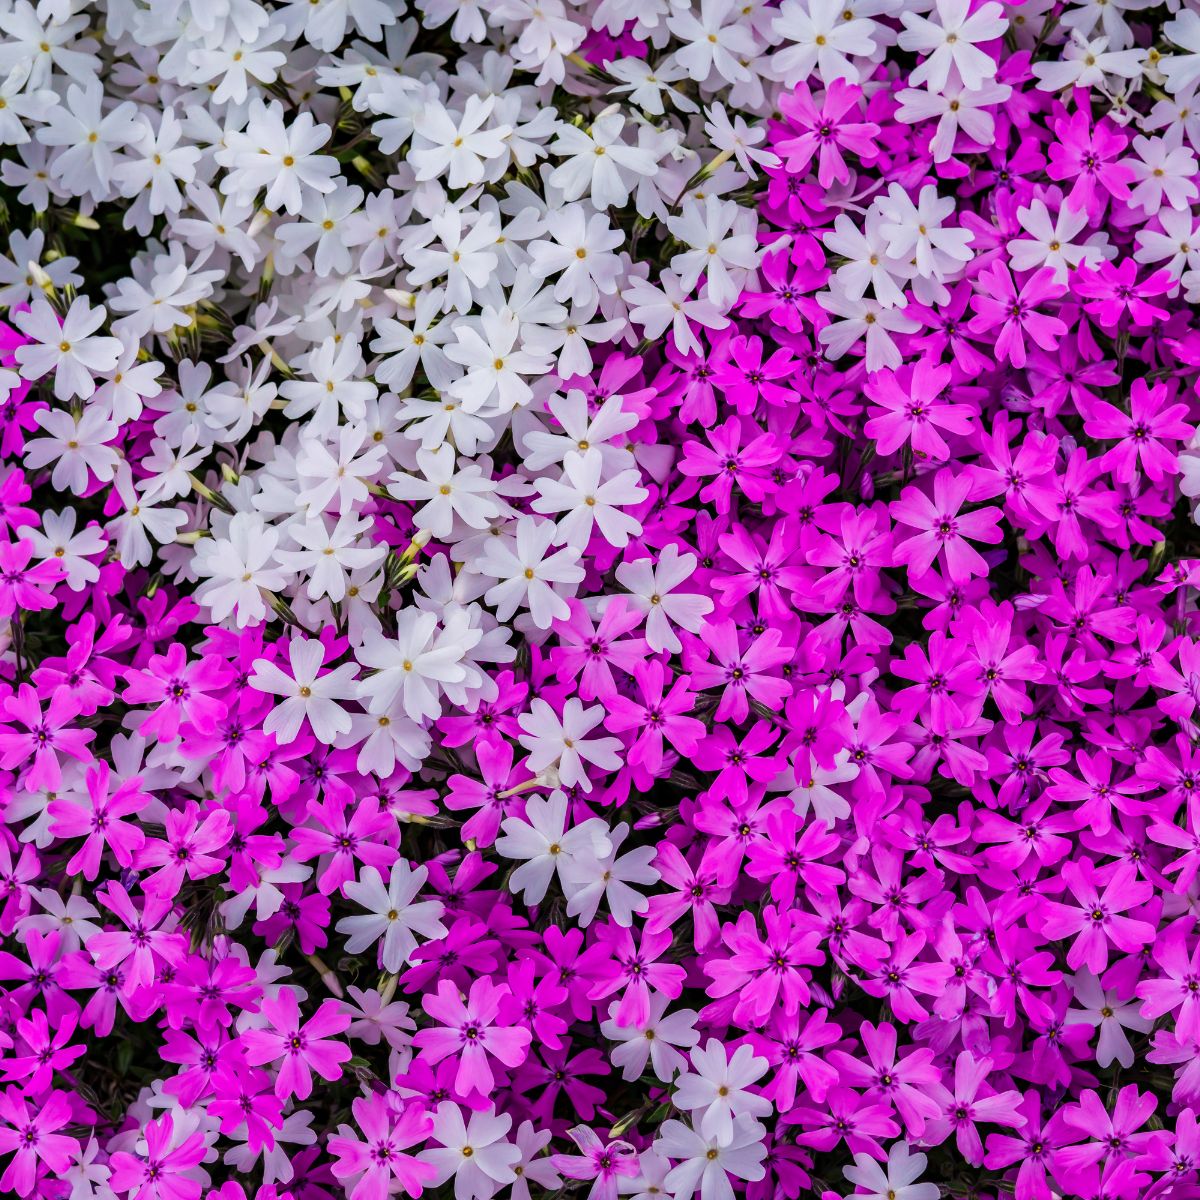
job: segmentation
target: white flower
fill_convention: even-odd
[[[1028,205],[1017,208],[1017,219],[1030,237],[1010,240],[1007,246],[1013,269],[1030,272],[1044,266],[1052,266],[1058,283],[1067,283],[1070,269],[1083,262],[1092,267],[1106,256],[1099,245],[1077,245],[1072,240],[1088,223],[1086,211],[1080,211],[1062,203],[1053,221],[1044,200],[1033,198]]]
[[[484,529],[505,510],[495,498],[496,484],[477,464],[461,461],[456,464],[456,454],[450,445],[442,445],[436,450],[418,450],[416,455],[418,467],[423,478],[404,472],[393,473],[388,490],[396,499],[423,503],[412,517],[417,528],[428,531],[434,538],[445,540],[453,530],[456,518],[475,529]]]
[[[282,104],[273,100],[269,107],[257,98],[250,102],[249,118],[244,132],[227,134],[227,147],[216,155],[229,169],[220,184],[221,191],[250,202],[261,189],[266,189],[264,203],[268,209],[296,214],[302,210],[305,194],[331,192],[334,188],[338,165],[336,159],[316,153],[332,136],[328,126],[317,123],[309,111],[300,111],[290,125],[286,123]]]
[[[531,1200],[530,1181],[548,1192],[558,1189],[562,1182],[550,1156],[544,1156],[540,1153],[552,1140],[552,1131],[548,1129],[537,1132],[531,1121],[525,1120],[518,1128],[515,1139],[516,1148],[521,1152],[521,1157],[512,1167],[517,1177],[511,1185],[510,1200]]]
[[[733,1193],[727,1177],[751,1181],[762,1179],[766,1172],[762,1162],[766,1155],[765,1128],[748,1116],[740,1116],[734,1121],[732,1137],[724,1142],[702,1136],[677,1119],[665,1121],[653,1149],[660,1155],[677,1161],[666,1177],[665,1186],[674,1200],[689,1200],[699,1189],[701,1200],[726,1200]]]
[[[117,436],[118,429],[99,409],[88,408],[76,419],[70,412],[42,408],[34,414],[35,421],[49,436],[30,439],[25,446],[25,466],[33,470],[54,463],[50,484],[57,490],[69,490],[77,495],[84,495],[91,475],[102,482],[111,482],[120,459],[116,450],[106,444]]]
[[[555,168],[549,178],[552,185],[561,189],[565,198],[572,202],[588,194],[597,209],[625,206],[631,190],[630,180],[638,176],[650,177],[657,168],[656,160],[647,150],[624,143],[620,137],[627,121],[619,112],[606,112],[597,118],[587,130],[564,124],[559,126],[557,139],[549,148],[551,153],[567,157],[567,161]]]
[[[304,486],[297,496],[298,503],[305,505],[310,515],[326,511],[334,504],[339,512],[348,513],[362,505],[370,494],[366,483],[379,473],[386,455],[386,447],[372,440],[369,428],[364,424],[343,425],[331,432],[332,439],[330,443],[315,437],[304,438],[296,458],[297,479]]]
[[[1127,79],[1135,79],[1141,76],[1146,52],[1140,49],[1108,51],[1108,37],[1098,37],[1089,42],[1078,30],[1072,30],[1070,38],[1064,47],[1062,60],[1058,62],[1034,62],[1031,68],[1041,90],[1054,91],[1076,86],[1088,88],[1094,87],[1107,88],[1107,75],[1114,75]]]
[[[466,676],[461,662],[464,648],[438,636],[438,618],[432,613],[406,608],[396,614],[397,632],[394,639],[375,631],[368,631],[355,655],[364,667],[372,668],[376,671],[358,684],[358,696],[366,702],[369,713],[385,713],[398,698],[410,720],[435,719],[441,714],[440,694],[445,684],[459,682]]]
[[[348,240],[354,229],[352,217],[362,202],[364,192],[360,187],[340,184],[326,194],[314,194],[307,198],[299,220],[282,225],[276,232],[277,240],[286,248],[291,259],[298,259],[316,245],[312,259],[313,268],[319,276],[343,275],[351,271],[355,261]]]
[[[854,1154],[854,1164],[843,1168],[843,1175],[859,1189],[855,1194],[855,1200],[937,1200],[942,1191],[935,1183],[915,1183],[925,1169],[928,1159],[923,1153],[910,1154],[908,1143],[896,1141],[890,1149],[886,1169],[867,1153]]]
[[[902,360],[899,350],[891,336],[893,332],[913,333],[919,328],[918,323],[905,315],[901,309],[884,307],[877,301],[868,297],[854,299],[846,293],[844,286],[835,276],[828,291],[817,294],[817,302],[837,319],[819,331],[818,338],[830,359],[840,359],[862,340],[866,343],[865,363],[869,372],[898,367]]]
[[[181,143],[182,127],[173,109],[165,109],[160,116],[157,130],[145,114],[140,116],[131,144],[132,153],[114,169],[113,175],[123,195],[134,198],[144,191],[148,192],[146,202],[149,213],[179,212],[184,199],[179,184],[190,184],[194,179],[202,151],[196,146]]]
[[[646,615],[646,638],[651,649],[656,652],[680,653],[682,645],[674,632],[673,625],[693,633],[699,633],[704,617],[714,609],[711,599],[698,593],[674,592],[693,576],[697,563],[695,555],[680,552],[675,543],[667,543],[656,562],[648,557],[620,564],[616,571],[617,581],[630,593],[629,606]]]
[[[595,450],[601,455],[605,474],[614,475],[634,465],[634,459],[629,450],[613,444],[613,440],[628,432],[639,423],[635,413],[624,411],[620,394],[607,397],[593,416],[590,411],[587,395],[578,389],[573,389],[564,396],[556,394],[547,401],[547,409],[563,432],[557,433],[539,426],[530,429],[521,439],[525,467],[534,472],[562,463],[570,452],[583,453]]]
[[[649,493],[640,484],[640,472],[635,468],[623,471],[614,478],[602,482],[604,459],[599,450],[589,447],[585,452],[570,451],[565,455],[563,476],[558,480],[539,479],[536,485],[541,495],[530,505],[535,512],[546,514],[565,514],[558,518],[555,542],[574,547],[582,553],[587,548],[595,523],[609,545],[620,548],[628,544],[629,537],[642,533],[641,523],[621,510],[625,506],[640,504]]]
[[[342,414],[354,422],[365,418],[367,401],[376,397],[378,389],[375,384],[359,377],[362,366],[361,348],[356,340],[328,337],[306,357],[303,368],[312,380],[288,380],[281,386],[280,393],[289,401],[283,412],[291,419],[313,413],[311,429],[315,432],[331,429]]]
[[[1076,1002],[1083,1008],[1068,1008],[1064,1018],[1066,1025],[1085,1024],[1100,1029],[1096,1052],[1096,1062],[1101,1069],[1108,1068],[1114,1060],[1127,1069],[1134,1063],[1135,1054],[1123,1030],[1130,1029],[1140,1033],[1149,1032],[1154,1022],[1140,1015],[1141,1002],[1137,1000],[1123,1004],[1117,991],[1105,991],[1094,974],[1086,968],[1081,968],[1070,981]]]
[[[383,356],[374,370],[375,379],[388,387],[401,392],[410,385],[418,364],[433,387],[445,388],[457,373],[450,366],[443,349],[453,335],[452,322],[437,320],[442,311],[443,290],[435,288],[417,295],[411,321],[402,321],[396,318],[384,318],[375,324],[376,338],[369,344],[372,351]]]
[[[1200,14],[1189,8],[1185,8],[1163,26],[1164,35],[1173,43],[1190,53],[1164,56],[1159,61],[1159,69],[1165,77],[1167,91],[1174,95],[1192,91],[1200,81]],[[1107,24],[1110,14],[1104,13],[1107,32],[1114,49],[1124,49],[1130,42],[1130,33],[1117,10],[1111,14],[1124,27],[1115,38]],[[1089,32],[1095,20],[1095,8],[1100,0],[1094,0],[1087,6],[1093,10],[1091,23],[1080,32]],[[1113,4],[1115,10],[1120,6]]]
[[[1200,268],[1200,239],[1197,235],[1197,220],[1190,208],[1183,211],[1167,208],[1159,211],[1156,218],[1159,229],[1147,228],[1139,230],[1135,236],[1137,247],[1133,257],[1140,263],[1165,263],[1167,270],[1178,279],[1186,267]]]
[[[735,115],[732,122],[723,104],[715,103],[706,112],[708,119],[703,128],[717,151],[733,155],[741,168],[751,177],[755,177],[754,163],[775,167],[781,163],[779,157],[771,151],[755,148],[766,137],[767,131],[764,125],[749,126],[741,115]]]
[[[95,934],[102,931],[103,922],[98,920],[100,912],[82,895],[68,895],[65,899],[51,888],[30,888],[30,895],[42,911],[33,913],[20,919],[15,926],[23,937],[31,930],[45,934],[56,930],[60,936],[60,952],[66,954],[77,950]]]
[[[487,174],[487,163],[507,155],[505,139],[512,129],[506,125],[483,129],[495,106],[495,96],[468,95],[462,115],[455,117],[442,104],[434,103],[419,111],[414,121],[415,138],[408,157],[416,171],[417,181],[433,180],[447,173],[450,188],[459,189],[483,182]]]
[[[699,1015],[688,1008],[666,1015],[668,997],[652,990],[649,1001],[650,1011],[647,1020],[637,1027],[620,1026],[614,1018],[621,1002],[614,999],[609,1008],[610,1019],[601,1023],[601,1032],[608,1040],[621,1043],[609,1053],[613,1064],[622,1069],[622,1076],[628,1083],[637,1080],[643,1073],[649,1060],[657,1079],[669,1084],[677,1073],[686,1070],[687,1060],[677,1047],[691,1048],[699,1041],[699,1035],[694,1027]]]
[[[604,855],[610,848],[607,825],[599,818],[591,818],[567,830],[568,803],[564,793],[556,789],[546,800],[532,795],[526,802],[524,819],[513,816],[504,819],[494,848],[503,857],[522,861],[509,878],[509,886],[514,893],[522,893],[523,902],[529,906],[540,904],[545,896],[551,880],[557,872],[561,876],[564,866],[579,854]]]
[[[645,914],[650,901],[631,885],[653,886],[662,876],[651,864],[657,852],[653,846],[638,846],[618,858],[618,852],[630,829],[624,821],[613,830],[610,836],[611,848],[607,855],[582,854],[564,866],[562,875],[563,887],[568,899],[567,914],[577,919],[581,926],[587,928],[595,918],[601,902],[606,902],[613,921],[623,928],[632,927],[634,915]]]
[[[584,569],[577,565],[580,551],[569,546],[547,555],[557,533],[555,522],[522,517],[517,521],[515,542],[499,537],[488,541],[478,572],[501,581],[488,590],[485,597],[487,603],[495,607],[500,620],[508,620],[520,605],[527,607],[534,625],[540,629],[549,629],[554,619],[566,620],[570,610],[556,588],[573,588],[584,579]]]
[[[177,327],[189,327],[194,319],[188,308],[212,294],[213,286],[226,275],[222,269],[201,270],[203,259],[190,264],[184,259],[181,246],[175,243],[170,254],[155,257],[152,272],[138,272],[135,264],[135,276],[120,279],[108,304],[114,311],[128,314],[112,324],[114,332],[127,339],[138,339],[149,333],[165,334]],[[146,274],[147,278],[137,278],[137,274]]]
[[[858,777],[861,768],[849,761],[849,749],[837,751],[832,769],[824,768],[809,757],[809,765],[803,778],[797,778],[790,765],[784,775],[785,786],[789,789],[789,798],[797,816],[803,819],[811,809],[815,820],[823,821],[831,830],[836,821],[850,816],[850,803],[830,785],[849,782]]]
[[[261,621],[267,612],[263,589],[277,591],[284,586],[287,577],[274,561],[279,532],[253,514],[239,513],[231,518],[225,536],[201,540],[196,549],[195,571],[204,581],[197,591],[195,599],[211,608],[213,619],[219,623],[232,613],[239,628]]]
[[[783,0],[772,26],[775,37],[784,46],[773,55],[772,68],[789,88],[807,79],[815,69],[824,84],[829,85],[837,79],[845,79],[852,83],[860,83],[861,73],[851,58],[868,58],[875,53],[878,33],[874,21],[862,17],[844,18],[846,5],[839,0]]]
[[[730,1057],[720,1040],[711,1037],[704,1048],[691,1049],[692,1071],[677,1078],[673,1101],[677,1107],[692,1114],[694,1122],[699,1119],[699,1133],[704,1137],[714,1137],[722,1143],[732,1140],[734,1118],[744,1114],[754,1117],[768,1117],[772,1111],[771,1101],[746,1089],[766,1073],[770,1065],[767,1059],[756,1056],[749,1045],[741,1044]]]
[[[554,288],[555,299],[581,305],[593,304],[600,293],[610,295],[616,292],[621,270],[620,259],[612,252],[623,244],[624,236],[619,230],[612,229],[607,217],[600,213],[589,214],[583,204],[571,204],[547,215],[547,231],[553,241],[540,240],[530,244],[531,270],[536,280],[558,275]]]
[[[110,520],[107,527],[117,548],[122,565],[128,569],[149,565],[153,557],[153,549],[148,533],[160,544],[172,541],[181,527],[187,522],[187,514],[176,508],[156,508],[153,498],[140,493],[135,489],[129,467],[123,462],[114,474],[114,488],[124,509]]]
[[[968,247],[974,235],[967,229],[943,226],[942,222],[956,211],[953,198],[939,198],[935,184],[922,186],[916,205],[900,185],[892,183],[887,194],[877,202],[885,220],[879,230],[887,242],[887,252],[895,260],[915,260],[916,273],[922,277],[939,279],[955,271],[974,257],[974,252]]]
[[[674,107],[683,112],[695,112],[698,108],[689,98],[671,85],[689,77],[686,68],[669,57],[654,64],[644,59],[629,57],[606,63],[608,73],[621,82],[610,89],[614,92],[629,92],[629,101],[649,115],[661,117],[664,113],[663,96],[668,97]]]
[[[193,82],[206,83],[219,78],[220,82],[212,93],[213,103],[220,104],[232,101],[237,104],[245,103],[254,84],[249,81],[266,85],[274,83],[278,76],[278,70],[287,63],[287,55],[281,51],[269,48],[279,43],[284,30],[280,25],[268,25],[251,38],[227,37],[220,46],[213,48],[203,46],[191,50],[188,56],[191,68],[190,78]]]
[[[471,1113],[469,1123],[465,1125],[460,1107],[451,1101],[440,1102],[435,1112],[431,1140],[439,1145],[422,1150],[417,1157],[435,1168],[434,1187],[454,1178],[456,1200],[493,1196],[500,1186],[511,1182],[516,1178],[512,1168],[521,1160],[522,1152],[504,1138],[513,1124],[509,1114],[496,1114],[494,1106]]]
[[[884,215],[874,206],[867,211],[862,229],[845,213],[836,215],[833,230],[824,234],[822,240],[829,250],[846,260],[836,271],[836,277],[849,298],[860,300],[871,287],[876,300],[884,307],[905,307],[907,303],[902,284],[912,276],[912,267],[907,261],[889,254],[884,227]]]
[[[462,212],[454,208],[434,215],[420,233],[406,240],[405,259],[413,266],[409,278],[413,286],[444,278],[446,286],[436,292],[444,311],[454,309],[463,314],[469,312],[474,301],[496,270],[499,261],[496,248],[501,232],[499,223],[494,214],[485,212],[473,224],[468,225]],[[448,323],[438,340],[445,341],[450,335],[451,327]],[[426,248],[435,239],[441,244],[439,249]]]
[[[106,198],[112,184],[120,150],[134,139],[138,132],[137,109],[132,102],[124,101],[104,112],[104,92],[99,80],[93,77],[86,86],[70,85],[67,90],[66,102],[48,110],[46,124],[37,129],[36,138],[43,146],[63,148],[53,161],[53,172],[61,185],[76,194],[88,193],[97,201]]]
[[[1152,139],[1139,135],[1134,137],[1132,145],[1137,157],[1126,157],[1123,161],[1133,173],[1137,181],[1130,195],[1130,203],[1141,207],[1146,213],[1153,214],[1158,212],[1164,201],[1176,210],[1188,210],[1190,205],[1200,194],[1193,178],[1197,170],[1197,160],[1191,150],[1182,146],[1172,146],[1163,138]]]
[[[479,319],[479,328],[464,323],[455,328],[457,342],[446,347],[446,357],[466,368],[466,375],[450,384],[450,390],[470,413],[494,412],[507,413],[529,401],[534,393],[524,377],[544,375],[550,368],[550,359],[518,348],[521,327],[517,313],[485,309]]]
[[[744,211],[735,204],[710,194],[706,196],[703,207],[690,197],[684,203],[682,215],[669,217],[666,223],[671,234],[690,249],[671,257],[671,268],[679,273],[683,287],[690,291],[703,273],[708,296],[719,309],[727,310],[738,297],[746,272],[754,270],[759,265],[760,249],[752,230],[753,219],[748,223],[741,219]]]
[[[351,1000],[343,1001],[342,1010],[353,1019],[347,1031],[348,1037],[360,1039],[367,1045],[376,1046],[384,1038],[392,1049],[403,1049],[411,1044],[411,1034],[416,1028],[415,1023],[409,1015],[410,1006],[402,1001],[385,1002],[381,994],[373,988],[359,988],[352,985],[346,988]]]
[[[927,81],[936,91],[945,85],[952,67],[956,68],[965,87],[976,90],[996,74],[996,61],[992,56],[979,49],[977,44],[1001,37],[1009,25],[1001,5],[990,0],[971,13],[969,0],[934,0],[937,22],[908,10],[898,14],[905,29],[897,39],[902,49],[929,56],[909,75],[909,82],[915,86]]]
[[[99,579],[99,567],[87,559],[102,553],[107,547],[108,543],[99,527],[91,523],[76,533],[76,514],[73,508],[67,507],[60,513],[46,509],[41,515],[41,529],[23,525],[18,531],[19,536],[32,542],[35,556],[44,560],[53,559],[63,568],[68,587],[77,592]]]
[[[29,311],[11,313],[11,319],[32,342],[15,348],[14,353],[22,378],[37,380],[53,372],[55,397],[60,400],[91,397],[96,389],[95,376],[115,368],[124,347],[117,338],[95,334],[108,316],[103,306],[91,307],[84,296],[76,297],[61,322],[45,297],[35,296]]]
[[[41,295],[41,288],[31,268],[35,263],[57,289],[69,285],[77,287],[84,281],[75,271],[80,262],[72,256],[65,256],[43,263],[42,258],[45,247],[45,230],[35,229],[26,234],[16,228],[9,232],[8,244],[11,257],[0,256],[0,305],[11,309],[32,302],[33,298]]]
[[[320,517],[289,527],[289,534],[300,550],[278,550],[276,556],[282,566],[309,573],[307,592],[309,599],[327,596],[336,603],[346,596],[348,572],[380,565],[386,556],[386,547],[359,543],[363,536],[373,526],[370,519],[343,515],[332,525],[327,519]]]
[[[675,272],[668,269],[661,272],[657,286],[647,280],[634,280],[625,292],[631,320],[644,327],[645,337],[652,341],[659,339],[669,326],[677,349],[682,353],[701,352],[701,344],[691,330],[691,322],[712,330],[725,329],[730,321],[710,298],[690,298],[694,284],[686,288]]]
[[[901,107],[895,113],[898,120],[909,123],[938,118],[938,126],[930,145],[935,163],[945,162],[953,154],[959,128],[973,141],[984,146],[992,146],[995,135],[995,119],[989,108],[1003,103],[1012,93],[1011,85],[987,82],[977,89],[967,89],[959,80],[951,78],[941,89],[903,89],[896,95]]]
[[[358,882],[347,882],[342,889],[348,898],[368,910],[368,914],[344,917],[335,926],[337,932],[350,935],[345,947],[349,954],[358,954],[373,946],[382,938],[382,962],[385,970],[397,974],[407,964],[418,945],[417,933],[425,940],[436,940],[446,936],[446,929],[440,920],[445,906],[438,900],[417,901],[416,897],[428,879],[428,869],[422,864],[413,869],[402,858],[394,864],[386,888],[378,870],[371,866],[363,866]]]
[[[77,83],[86,83],[96,78],[99,67],[96,57],[98,48],[91,39],[81,36],[89,29],[89,17],[81,12],[65,18],[61,12],[57,20],[49,13],[40,15],[48,6],[39,4],[37,8],[27,0],[17,0],[16,4],[0,15],[0,28],[6,36],[0,40],[0,69],[6,73],[19,66],[29,70],[29,86],[39,88],[49,84],[52,71],[56,69]]]
[[[428,730],[408,716],[401,699],[397,698],[388,709],[379,712],[352,713],[350,732],[339,736],[334,744],[340,748],[357,748],[356,769],[361,773],[388,778],[399,762],[407,771],[417,771],[430,752],[431,740]],[[380,632],[377,618],[356,632],[347,629],[351,645],[360,644],[367,635]],[[373,616],[372,610],[364,603],[359,607]],[[377,597],[379,587],[374,588]]]
[[[263,723],[263,731],[276,734],[279,742],[283,745],[293,741],[306,718],[317,740],[327,745],[333,744],[337,734],[350,730],[350,718],[338,701],[352,699],[356,693],[354,681],[358,669],[354,663],[341,665],[323,675],[319,675],[326,651],[319,639],[292,638],[288,648],[290,675],[268,659],[255,659],[249,685],[257,690],[285,698],[283,702],[274,706]]]
[[[673,7],[666,23],[671,33],[685,45],[675,51],[675,61],[687,71],[691,79],[703,84],[714,73],[729,84],[746,79],[749,74],[741,59],[754,56],[756,46],[751,31],[739,21],[740,7],[731,0],[701,0],[699,13],[683,6]]]

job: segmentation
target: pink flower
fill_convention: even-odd
[[[971,488],[969,481],[946,468],[935,474],[932,499],[918,487],[905,488],[899,500],[892,503],[889,510],[898,522],[919,531],[895,546],[894,555],[896,562],[907,563],[914,573],[925,573],[939,558],[944,562],[951,580],[962,581],[976,575],[986,575],[988,568],[986,560],[968,543],[973,540],[993,544],[1001,540],[1002,534],[996,527],[1001,517],[1001,510],[991,507],[963,514],[960,510],[968,500]]]
[[[110,1186],[119,1192],[128,1194],[131,1200],[198,1200],[202,1190],[200,1183],[182,1175],[202,1163],[208,1151],[203,1134],[197,1131],[177,1140],[172,1114],[168,1112],[144,1125],[146,1152],[145,1157],[125,1152],[117,1152],[112,1156]]]
[[[383,1200],[398,1189],[415,1198],[435,1176],[435,1168],[402,1151],[425,1141],[433,1127],[432,1119],[419,1104],[404,1104],[397,1113],[391,1104],[377,1093],[353,1100],[352,1111],[358,1130],[346,1125],[340,1125],[338,1135],[329,1138],[329,1151],[337,1158],[331,1170],[338,1179],[357,1179],[349,1194],[352,1200]]]
[[[485,1096],[491,1093],[495,1082],[489,1059],[493,1057],[509,1068],[515,1068],[524,1061],[532,1038],[528,1029],[503,1026],[497,1023],[503,1002],[511,994],[507,985],[494,986],[488,978],[478,978],[472,984],[465,1003],[454,984],[446,980],[440,982],[435,995],[426,995],[423,1000],[423,1008],[439,1025],[417,1031],[413,1039],[421,1059],[435,1064],[450,1056],[456,1056],[459,1064],[454,1084],[458,1094],[464,1097],[474,1090]]]
[[[315,1014],[303,1024],[295,991],[285,987],[280,989],[276,998],[261,1001],[261,1010],[270,1025],[267,1029],[249,1028],[240,1035],[250,1065],[280,1063],[274,1088],[276,1096],[282,1100],[294,1095],[302,1101],[313,1093],[312,1071],[329,1082],[341,1077],[343,1064],[351,1058],[350,1046],[333,1038],[348,1029],[350,1018],[333,999],[324,1001]]]
[[[801,84],[790,94],[783,94],[779,100],[780,110],[793,127],[804,131],[799,134],[776,142],[775,149],[786,158],[786,168],[790,173],[800,174],[814,156],[818,156],[817,179],[822,188],[829,188],[834,182],[845,183],[850,180],[850,172],[842,153],[843,149],[863,159],[875,158],[880,127],[871,121],[845,120],[848,113],[858,116],[862,89],[836,76],[826,89],[820,108],[807,85]]]
[[[1055,281],[1054,267],[1044,267],[1037,271],[1017,290],[1011,273],[1006,265],[997,262],[978,276],[976,293],[970,301],[976,315],[971,324],[972,333],[983,334],[1000,324],[1001,328],[995,344],[996,355],[1017,367],[1025,366],[1027,359],[1025,340],[1026,335],[1044,350],[1053,351],[1067,331],[1067,325],[1058,318],[1036,311],[1038,305],[1063,296],[1068,289]]]
[[[1113,470],[1114,478],[1122,482],[1130,482],[1139,468],[1155,483],[1179,472],[1177,455],[1165,446],[1164,441],[1183,441],[1192,438],[1196,428],[1186,420],[1188,406],[1180,402],[1164,407],[1171,393],[1164,382],[1149,387],[1144,379],[1134,379],[1129,395],[1129,414],[1105,401],[1099,401],[1086,410],[1085,430],[1089,436],[1106,439],[1119,439],[1119,443],[1104,455],[1104,464]]]
[[[0,1189],[10,1189],[19,1196],[34,1196],[40,1164],[60,1178],[67,1170],[71,1155],[79,1149],[75,1138],[55,1132],[71,1123],[72,1108],[65,1094],[54,1090],[31,1107],[19,1088],[11,1087],[0,1093],[0,1117],[6,1124],[0,1126],[0,1154],[13,1154],[0,1179]]]

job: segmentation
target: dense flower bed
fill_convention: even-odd
[[[1187,1200],[1200,1194],[1200,679],[1196,300],[1200,299],[1200,12],[1130,0],[412,0],[0,0],[0,743],[0,1194],[54,1200],[384,1200],[386,1196],[531,1197]]]

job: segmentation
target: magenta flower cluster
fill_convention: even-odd
[[[0,179],[40,215],[0,269],[0,1193],[42,1200],[380,1200],[388,1196],[928,1200],[1183,1200],[1200,1195],[1200,546],[1190,499],[1199,496],[1200,17],[1122,4],[903,2],[428,4],[343,3],[106,5],[107,99],[90,113],[84,5],[0,3],[18,125]],[[90,227],[151,238],[119,284],[79,242]],[[147,181],[126,187],[139,138],[112,130],[146,117]],[[446,77],[447,54],[489,45]]]

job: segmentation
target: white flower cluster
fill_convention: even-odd
[[[0,301],[28,343],[17,350],[18,375],[54,397],[26,444],[26,467],[51,470],[53,487],[79,495],[108,484],[119,502],[105,525],[80,528],[74,509],[48,514],[37,551],[62,563],[75,590],[93,583],[98,539],[128,568],[147,567],[193,588],[210,621],[233,628],[286,619],[310,635],[331,627],[348,639],[358,664],[320,676],[320,649],[297,637],[289,675],[264,662],[254,686],[289,697],[270,720],[286,736],[307,716],[322,742],[371,746],[362,769],[418,764],[444,699],[471,709],[495,688],[480,665],[512,659],[511,626],[537,641],[580,589],[591,539],[622,549],[642,532],[637,513],[665,468],[661,448],[636,439],[646,411],[619,394],[597,396],[587,381],[596,342],[635,349],[671,329],[682,351],[695,344],[687,319],[717,330],[762,257],[755,212],[737,198],[769,154],[758,148],[779,91],[843,63],[876,61],[885,43],[871,17],[846,20],[843,5],[606,0],[596,4],[418,1],[413,8],[381,0],[105,0],[0,0],[0,179],[33,211],[57,210],[89,229],[115,210],[137,250],[99,294],[79,295],[80,267],[30,219],[0,259]],[[650,57],[612,56],[599,67],[579,54],[586,37],[628,29]],[[415,537],[387,520],[389,498],[414,507]],[[145,434],[135,471],[121,443],[131,426]],[[338,702],[362,697],[367,714],[351,716]],[[5,393],[21,383],[16,372],[2,372]]]

